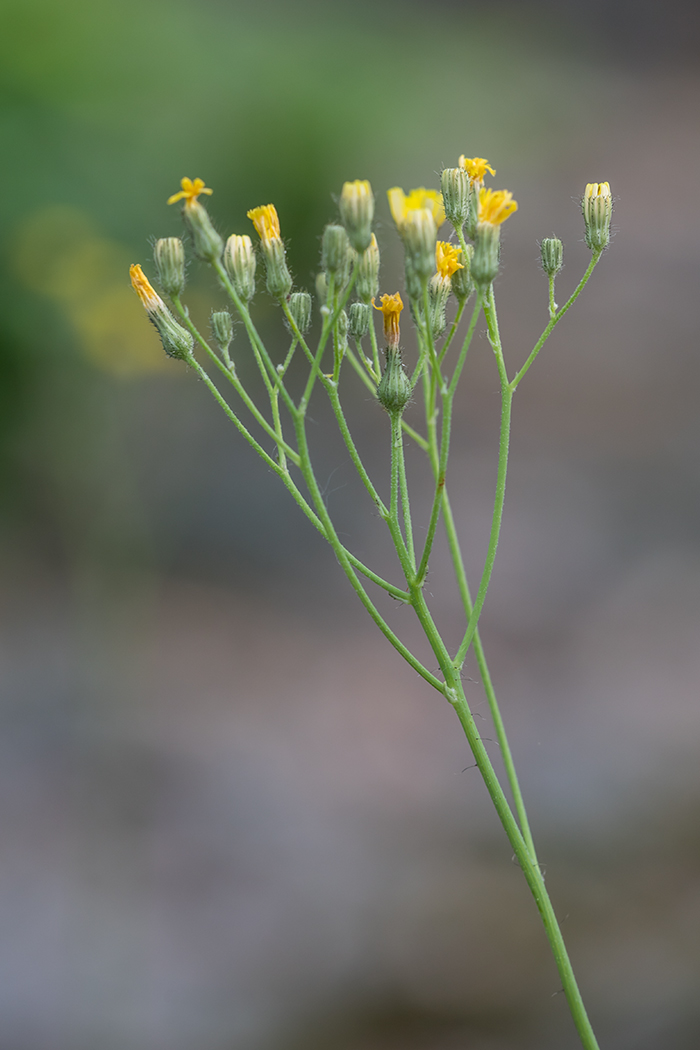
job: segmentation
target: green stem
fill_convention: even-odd
[[[501,393],[502,397],[498,463],[493,515],[486,558],[478,591],[464,637],[455,657],[455,666],[461,669],[477,627],[490,581],[500,534],[504,504],[509,450],[510,428],[513,395],[514,391],[508,380],[501,344],[492,285],[483,304],[491,344],[495,354],[501,382]]]
[[[482,683],[490,711],[521,830],[533,860],[537,863],[537,854],[512,754],[480,636],[478,627],[472,641]],[[471,619],[473,607],[462,554],[447,489],[445,487],[442,494],[444,526],[467,623]]]
[[[344,547],[338,536],[327,509],[316,479],[311,462],[306,434],[304,417],[297,414],[294,421],[301,459],[300,467],[318,515],[324,526],[325,535],[350,583],[373,620],[392,645],[417,673],[439,692],[444,695],[445,685],[417,659],[390,628],[372,602],[353,569]]]
[[[575,290],[561,309],[550,320],[521,369],[515,376],[511,382],[511,386],[514,391],[533,363],[553,329],[574,303],[583,290],[600,258],[602,252],[594,252],[586,270]]]
[[[175,297],[172,301],[178,313],[196,340],[219,370],[232,385],[250,412],[261,427],[277,444],[281,462],[284,463],[285,454],[298,466],[299,458],[297,452],[284,439],[278,414],[275,418],[273,405],[272,409],[275,426],[271,426],[262,414],[248,394],[238,377],[232,362],[230,367],[221,361],[198,330],[189,317],[188,313],[179,299]]]
[[[391,419],[392,453],[392,478],[394,450],[396,455],[398,470],[398,485],[400,494],[404,527],[406,548],[410,565],[412,570],[412,575],[415,574],[415,554],[411,511],[407,481],[403,440],[403,433],[401,425],[401,416],[397,413],[393,413]]]

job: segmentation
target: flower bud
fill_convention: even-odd
[[[499,272],[500,258],[500,226],[485,222],[481,222],[477,225],[474,252],[471,262],[471,275],[475,284],[482,290],[487,289]]]
[[[243,301],[247,303],[252,299],[255,291],[255,281],[256,259],[251,240],[247,235],[232,235],[227,239],[224,255],[224,264],[229,277],[236,292]]]
[[[446,216],[456,230],[461,230],[469,217],[470,207],[470,182],[468,173],[462,167],[444,169],[441,176],[441,184],[443,203]]]
[[[185,256],[183,242],[178,238],[165,238],[157,240],[154,246],[154,260],[159,283],[167,295],[171,298],[179,298],[185,288]]]
[[[218,346],[222,352],[227,350],[233,338],[233,325],[231,316],[228,311],[219,311],[217,312],[212,312],[210,320],[211,328]]]
[[[288,296],[293,285],[292,279],[287,266],[286,261],[284,245],[280,238],[261,242],[266,265],[266,282],[268,291],[275,299],[280,300]]]
[[[451,277],[452,291],[460,305],[467,300],[474,290],[474,282],[471,273],[471,266],[475,248],[471,245],[466,245],[466,257],[462,251],[461,258],[463,264],[462,268],[455,270]]]
[[[452,290],[451,279],[436,272],[431,279],[429,285],[429,316],[433,339],[439,337],[444,331],[446,327],[446,306]]]
[[[355,292],[362,303],[369,305],[372,299],[378,294],[379,286],[379,279],[380,257],[376,236],[372,233],[369,247],[359,255],[356,264]]]
[[[151,286],[140,265],[136,264],[130,267],[130,275],[133,286],[146,310],[147,315],[158,331],[165,351],[168,356],[188,361],[192,356],[193,336],[176,321],[160,297]]]
[[[310,294],[306,292],[295,292],[290,295],[288,302],[289,311],[299,332],[303,334],[308,330],[311,324],[312,310],[312,299]],[[291,332],[292,330],[291,326],[285,317],[285,324]]]
[[[542,265],[544,272],[549,277],[554,277],[563,269],[563,245],[560,239],[556,238],[544,238],[540,245]]]
[[[195,198],[186,202],[182,212],[185,223],[192,237],[195,254],[200,258],[211,263],[219,259],[223,249],[223,240],[213,226],[207,211]]]
[[[370,184],[367,180],[357,180],[344,183],[339,203],[340,215],[351,245],[358,253],[362,253],[369,247],[372,235],[371,228],[374,212],[374,198]]]
[[[407,214],[401,231],[405,248],[407,264],[418,279],[423,280],[433,273],[437,235],[437,228],[432,212],[426,208],[410,210]]]
[[[386,361],[384,372],[377,387],[376,394],[379,401],[386,410],[392,415],[402,413],[411,397],[411,385],[402,362],[400,350],[395,346],[390,346],[385,350]]]
[[[348,347],[348,339],[349,321],[348,316],[345,310],[341,310],[338,316],[337,323],[337,351],[342,357],[345,353]]]
[[[348,331],[352,338],[359,341],[368,334],[371,321],[371,305],[359,302],[355,302],[350,305],[348,312]]]
[[[593,251],[599,252],[606,248],[610,241],[610,229],[613,205],[613,200],[608,182],[602,183],[587,184],[582,202],[582,208],[586,232],[585,237],[587,246]]]
[[[324,307],[326,303],[328,295],[328,281],[325,273],[321,272],[316,275],[315,285],[317,300],[320,307]]]
[[[329,275],[340,276],[340,283],[344,283],[341,277],[349,271],[349,261],[350,245],[345,228],[339,225],[328,225],[323,232],[321,262],[323,270]]]

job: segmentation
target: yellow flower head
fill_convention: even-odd
[[[483,182],[487,170],[494,176],[497,172],[493,169],[485,158],[467,158],[462,154],[459,159],[459,167],[466,169],[471,181]]]
[[[399,186],[391,189],[387,192],[391,213],[400,233],[403,228],[407,214],[411,211],[425,209],[431,212],[436,228],[440,227],[445,220],[445,213],[442,198],[442,194],[438,191],[421,188],[413,189],[407,196]]]
[[[447,242],[438,241],[436,245],[436,269],[438,274],[444,278],[451,278],[455,271],[465,267],[459,260],[461,253],[461,249]]]
[[[247,212],[247,217],[251,219],[261,239],[264,244],[274,240],[280,240],[280,228],[279,219],[274,205],[270,204],[257,207]]]
[[[512,199],[512,193],[505,190],[497,191],[481,188],[479,196],[478,223],[487,223],[494,226],[502,224],[509,216],[517,210],[517,202]]]
[[[399,321],[400,315],[403,309],[403,303],[399,292],[392,295],[383,294],[380,299],[381,304],[378,308],[372,298],[372,306],[383,313],[385,338],[388,346],[393,347],[398,347],[400,333],[399,326]]]
[[[167,203],[172,204],[184,198],[186,206],[196,202],[199,195],[203,193],[210,195],[214,192],[211,189],[206,187],[204,182],[200,177],[193,180],[184,177],[181,181],[181,191],[173,195],[168,199]]]
[[[166,309],[165,305],[160,297],[151,285],[139,264],[133,264],[130,268],[130,275],[132,284],[146,310],[151,313]]]
[[[345,182],[342,189],[341,196],[343,200],[353,204],[373,197],[371,186],[369,180],[356,180]]]

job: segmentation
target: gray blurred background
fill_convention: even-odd
[[[340,4],[153,0],[4,0],[0,6],[0,116],[6,188],[0,198],[0,573],[3,603],[0,746],[0,1050],[571,1050],[578,1045],[536,911],[476,772],[453,712],[405,667],[368,621],[328,549],[190,373],[164,357],[126,278],[131,261],[151,268],[149,238],[179,234],[179,211],[164,204],[185,174],[214,187],[210,210],[222,232],[251,232],[246,209],[275,201],[299,287],[313,288],[321,231],[345,179],[370,178],[379,198],[377,231],[386,264],[383,290],[400,286],[399,251],[383,193],[390,186],[437,186],[437,172],[463,153],[488,157],[521,206],[507,224],[497,292],[510,373],[520,366],[548,317],[536,241],[554,233],[566,242],[559,303],[588,264],[578,201],[587,181],[611,181],[617,234],[580,302],[561,324],[516,396],[511,467],[501,548],[481,625],[550,888],[603,1050],[694,1050],[700,1043],[700,512],[697,319],[700,17],[694,4],[613,2]],[[481,572],[493,496],[499,401],[493,357],[480,325],[460,395],[450,485],[473,580]],[[386,542],[319,399],[313,406],[320,478],[344,536],[357,553],[397,580]],[[346,402],[361,448],[385,486],[388,420],[348,372]],[[459,607],[442,547],[431,561],[430,601],[450,643],[460,638]],[[201,324],[221,299],[203,266],[192,264],[188,303]],[[286,344],[277,313],[263,290],[255,314],[276,356]],[[418,452],[408,453],[422,515],[429,489]],[[392,624],[409,640],[417,638],[407,609],[389,608]],[[255,385],[241,334],[232,348],[242,374]],[[475,670],[468,694],[490,732]]]

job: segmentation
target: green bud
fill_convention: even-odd
[[[452,290],[451,279],[436,272],[431,279],[429,285],[429,302],[431,331],[434,339],[440,336],[446,328],[446,306]]]
[[[308,330],[311,324],[312,310],[312,299],[310,294],[306,292],[295,292],[290,295],[288,302],[289,311],[299,331],[303,334]],[[285,323],[289,330],[292,331],[291,326],[285,317]]]
[[[322,240],[322,250],[321,261],[323,270],[329,275],[340,276],[340,283],[344,283],[342,276],[349,271],[349,254],[351,249],[347,234],[344,227],[339,225],[329,225],[325,228]]]
[[[274,299],[280,300],[288,296],[293,285],[292,279],[287,266],[286,261],[284,245],[281,239],[273,238],[268,240],[261,240],[261,246],[266,264],[267,289]]]
[[[451,278],[452,291],[460,305],[468,299],[474,290],[474,282],[471,273],[471,266],[475,248],[471,245],[466,245],[466,256],[463,250],[462,257],[463,267],[455,271]]]
[[[610,241],[610,231],[613,203],[609,182],[601,183],[587,184],[582,202],[582,208],[586,232],[585,237],[587,246],[593,251],[599,252],[606,248]]]
[[[255,281],[256,259],[251,240],[247,235],[232,235],[227,239],[224,255],[224,265],[229,277],[236,292],[243,301],[247,303],[252,299],[255,291]]]
[[[411,386],[410,381],[405,371],[398,347],[388,347],[385,352],[386,360],[385,368],[376,392],[378,400],[391,415],[402,413],[411,397]]]
[[[360,340],[368,334],[371,321],[371,315],[372,309],[370,305],[358,302],[355,302],[350,305],[348,313],[348,330],[353,339]]]
[[[315,284],[317,299],[320,307],[325,306],[328,294],[328,284],[326,275],[322,272],[317,274]]]
[[[474,251],[471,263],[471,275],[477,287],[484,289],[488,287],[498,274],[500,262],[500,226],[487,222],[480,222],[477,227]]]
[[[189,360],[192,355],[193,337],[188,331],[178,324],[161,298],[151,285],[139,264],[133,264],[130,268],[130,275],[132,284],[142,303],[149,319],[154,325],[159,333],[165,351],[168,356],[185,360]]]
[[[556,276],[563,268],[563,243],[557,238],[546,238],[540,243],[542,266],[544,271],[547,276],[552,277]]]
[[[223,248],[223,240],[213,226],[207,211],[197,200],[189,200],[183,209],[183,216],[193,240],[195,254],[200,258],[211,263],[215,262],[220,258]]]
[[[348,315],[345,310],[341,310],[338,316],[337,327],[338,352],[344,356],[348,346],[348,338],[349,322]]]
[[[180,298],[185,286],[185,256],[183,242],[178,238],[165,238],[157,240],[154,246],[154,260],[159,283],[167,295],[171,298]]]
[[[409,210],[402,226],[401,230],[406,256],[407,270],[410,262],[411,270],[419,280],[425,279],[432,274],[435,264],[435,253],[437,238],[437,228],[431,211],[426,208]]]
[[[210,320],[211,328],[219,348],[223,351],[227,350],[233,338],[233,325],[231,316],[228,311],[219,311],[217,312],[212,312]]]
[[[461,230],[469,217],[470,209],[470,182],[468,174],[464,168],[447,168],[442,171],[441,180],[442,197],[446,216],[456,230]]]
[[[339,203],[340,215],[351,245],[358,253],[362,253],[369,247],[371,239],[371,229],[374,213],[374,198],[370,184],[367,180],[356,180],[344,184]]]
[[[405,256],[405,281],[407,294],[411,305],[415,302],[422,302],[423,290],[423,284],[420,276],[416,271],[413,262],[412,257],[407,254]]]
[[[372,234],[368,248],[359,255],[356,264],[355,292],[362,303],[368,304],[377,296],[379,289],[379,279],[380,257],[376,236]]]

